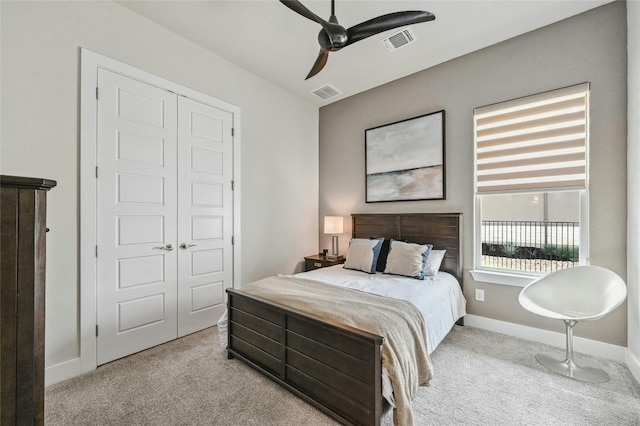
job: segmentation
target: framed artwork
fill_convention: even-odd
[[[379,202],[421,200],[445,200],[445,111],[442,110],[405,120],[365,130],[366,194],[366,203]]]

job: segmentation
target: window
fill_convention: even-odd
[[[589,83],[579,85],[479,108],[474,111],[475,140],[476,212],[476,269],[519,274],[538,275],[587,263],[587,175],[588,105]]]

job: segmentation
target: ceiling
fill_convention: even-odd
[[[184,0],[145,1],[125,0],[118,2],[133,11],[243,68],[321,106],[408,75],[471,52],[608,3],[613,0],[502,0],[498,1],[468,0],[405,1],[401,0],[336,0],[335,11],[340,24],[347,28],[380,15],[405,10],[427,10],[436,16],[435,21],[411,25],[417,41],[389,53],[380,40],[395,32],[391,30],[358,42],[330,55],[326,66],[320,73],[305,82],[305,78],[319,53],[317,38],[320,25],[297,14],[275,0],[192,1]],[[307,8],[327,20],[330,14],[330,0],[301,0]],[[310,93],[328,83],[343,93],[324,101]]]

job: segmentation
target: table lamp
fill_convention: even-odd
[[[332,250],[331,254],[326,257],[329,259],[336,259],[339,257],[338,234],[343,234],[343,217],[335,216],[324,216],[324,234],[332,234]]]

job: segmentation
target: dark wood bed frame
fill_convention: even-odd
[[[385,338],[335,322],[322,320],[310,314],[232,289],[228,289],[228,358],[238,358],[341,423],[348,425],[379,425],[384,407],[381,384],[381,347]],[[426,213],[422,214],[352,214],[352,238],[384,238],[424,244],[429,242],[436,249],[448,250],[440,269],[454,275],[462,286],[461,213]]]

